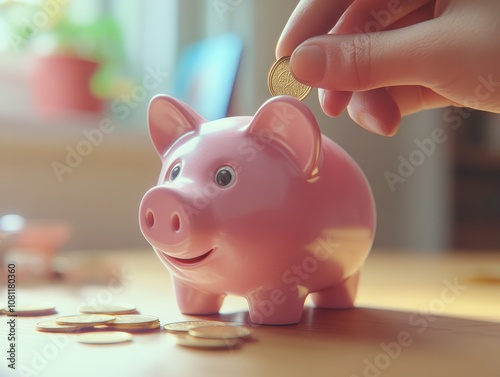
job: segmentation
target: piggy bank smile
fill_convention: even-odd
[[[160,250],[162,256],[169,262],[176,266],[181,268],[190,267],[196,267],[202,264],[202,262],[207,262],[209,258],[214,252],[214,247],[207,252],[191,258],[181,258],[172,256],[172,255]]]

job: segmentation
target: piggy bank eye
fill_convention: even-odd
[[[182,164],[178,163],[171,169],[169,176],[169,181],[171,182],[175,180],[179,174],[181,170],[181,165]]]
[[[216,182],[218,186],[226,188],[230,186],[235,182],[236,178],[236,174],[234,170],[234,169],[229,166],[224,166],[219,169],[216,174],[215,179]]]

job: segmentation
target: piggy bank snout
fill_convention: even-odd
[[[139,212],[139,219],[141,231],[145,237],[153,246],[161,248],[177,244],[186,237],[188,223],[188,219],[180,204],[180,198],[167,188],[158,186],[151,189],[144,196],[141,202]]]

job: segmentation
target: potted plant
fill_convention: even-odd
[[[31,50],[35,52],[31,80],[34,102],[41,114],[48,116],[57,116],[73,112],[84,112],[99,113],[103,108],[103,99],[111,97],[118,83],[118,79],[124,58],[124,54],[120,29],[113,18],[105,15],[100,16],[89,22],[83,23],[74,21],[69,16],[68,5],[59,4],[57,12],[53,9],[51,14],[44,14],[44,9],[49,9],[50,2],[43,2],[37,6],[23,3],[10,3],[2,17],[6,20],[11,31],[11,44],[14,50]]]

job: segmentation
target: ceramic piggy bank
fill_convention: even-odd
[[[351,308],[355,298],[360,271],[372,244],[375,225],[375,210],[371,190],[361,170],[345,151],[322,134],[313,114],[306,105],[289,96],[275,97],[267,101],[253,117],[231,117],[208,122],[185,104],[171,97],[160,95],[151,100],[148,117],[150,136],[163,165],[158,183],[143,196],[139,213],[141,231],[171,274],[179,308],[184,314],[203,315],[217,313],[226,295],[244,296],[248,302],[251,322],[263,324],[291,324],[300,321],[305,299],[310,294],[314,305],[323,308]]]

